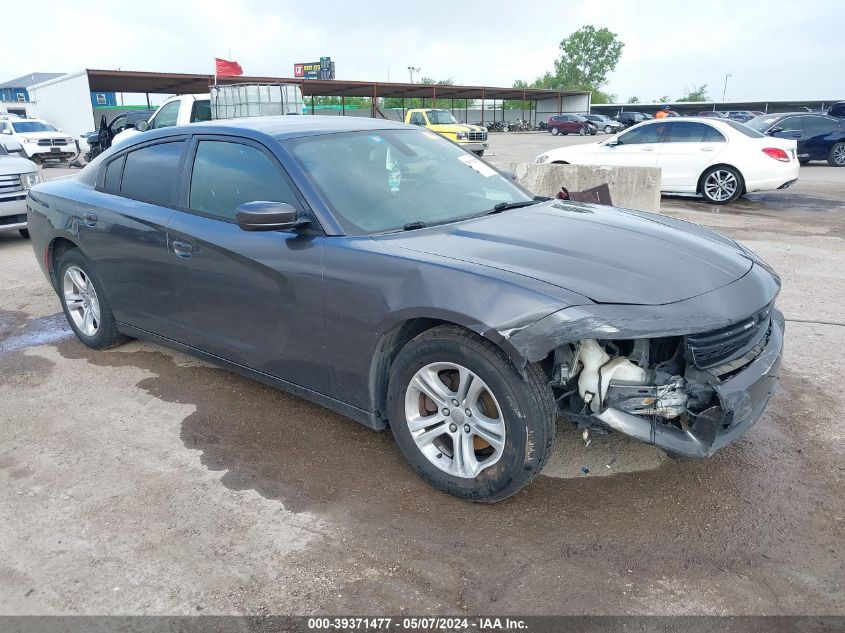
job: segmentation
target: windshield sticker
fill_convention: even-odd
[[[388,145],[386,156],[385,168],[388,173],[388,186],[391,193],[399,193],[401,182],[401,172],[398,161],[394,157],[389,146]]]
[[[473,156],[465,155],[457,157],[459,161],[465,164],[480,174],[485,177],[491,177],[497,173],[495,170],[483,162]]]
[[[369,141],[376,144],[381,144],[385,142],[385,140],[381,137],[377,135],[371,135],[367,137]]]

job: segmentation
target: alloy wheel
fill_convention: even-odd
[[[837,165],[841,166],[845,166],[845,144],[840,144],[836,145],[833,149],[833,162]]]
[[[738,182],[736,177],[732,172],[725,170],[715,170],[706,179],[704,183],[704,189],[705,195],[708,199],[719,202],[724,202],[730,200],[735,194],[738,188]]]
[[[66,307],[70,316],[78,330],[87,336],[91,337],[96,335],[100,326],[100,304],[94,286],[87,274],[78,266],[72,265],[67,268],[64,274],[62,290]]]
[[[453,476],[472,479],[501,458],[505,444],[505,424],[502,411],[494,395],[484,381],[469,369],[455,363],[439,362],[429,364],[419,369],[410,381],[405,393],[405,416],[411,436],[422,454],[439,469]]]

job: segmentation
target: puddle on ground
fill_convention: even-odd
[[[24,313],[13,313],[0,311],[0,353],[14,351],[34,346],[57,343],[63,340],[68,340],[74,336],[67,322],[63,313],[59,313],[30,320]]]

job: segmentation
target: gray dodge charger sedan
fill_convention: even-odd
[[[534,197],[495,168],[430,131],[389,121],[340,117],[271,117],[198,124],[152,131],[101,155],[75,177],[39,184],[27,196],[28,219],[35,255],[59,297],[70,327],[84,344],[100,350],[140,337],[186,352],[318,403],[374,429],[390,428],[401,451],[416,471],[437,488],[468,499],[491,502],[513,495],[541,471],[553,450],[557,419],[601,432],[620,432],[677,454],[704,458],[746,432],[762,414],[776,383],[783,341],[784,319],[774,305],[781,279],[762,259],[735,242],[700,226],[649,213]]]

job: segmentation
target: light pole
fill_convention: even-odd
[[[729,78],[732,76],[729,72],[727,75],[726,73],[723,91],[722,103],[724,104],[725,100],[727,83]]]
[[[410,83],[414,83],[413,77],[414,73],[418,73],[420,71],[420,67],[418,67],[408,66],[407,68],[409,72],[410,79]]]

